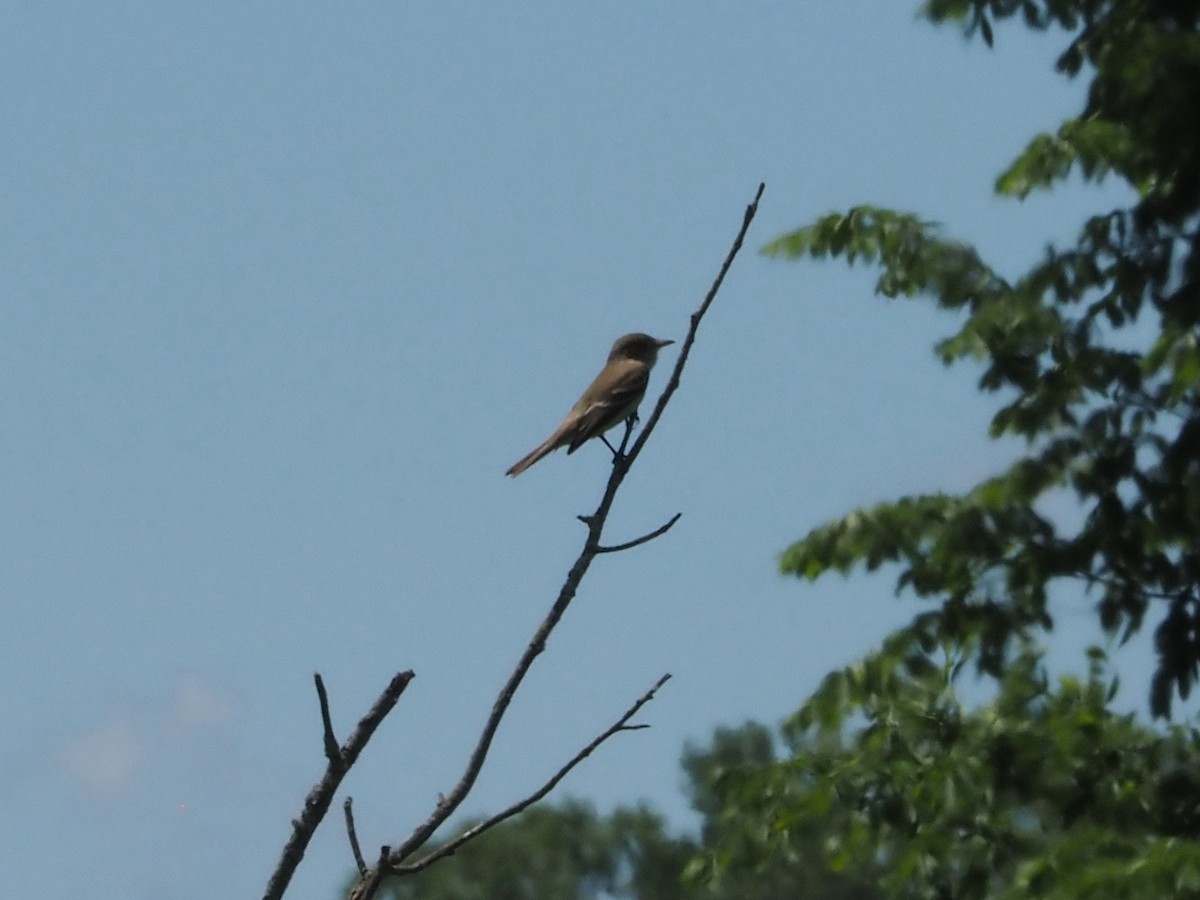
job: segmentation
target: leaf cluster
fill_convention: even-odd
[[[1033,646],[1024,644],[996,685],[995,697],[982,706],[965,703],[957,689],[966,656],[951,649],[933,666],[916,633],[896,635],[885,648],[855,665],[831,674],[785,728],[792,754],[786,763],[730,770],[719,785],[728,821],[761,824],[742,831],[740,842],[727,842],[715,857],[719,866],[742,870],[771,865],[788,855],[792,840],[818,822],[836,822],[822,848],[834,871],[874,870],[885,896],[898,898],[1139,897],[1194,896],[1200,889],[1200,768],[1200,735],[1190,728],[1156,732],[1108,709],[1117,687],[1102,652],[1093,649],[1086,677],[1051,680]]]
[[[1075,171],[1091,181],[1115,175],[1133,187],[1131,206],[1101,212],[1086,220],[1073,247],[1049,247],[1029,270],[1009,278],[995,271],[971,246],[946,237],[937,225],[907,213],[863,205],[824,217],[767,245],[766,254],[789,258],[837,258],[878,267],[877,292],[887,297],[925,297],[959,314],[961,325],[935,348],[945,364],[969,358],[981,364],[980,387],[1000,399],[989,433],[1020,437],[1028,450],[1013,465],[960,496],[916,496],[864,509],[815,529],[783,554],[783,571],[811,580],[833,570],[899,565],[898,588],[945,601],[936,629],[942,636],[975,640],[982,669],[997,675],[1008,647],[1031,628],[1052,626],[1049,591],[1055,580],[1081,581],[1096,593],[1100,623],[1126,640],[1154,609],[1158,666],[1150,700],[1155,715],[1169,715],[1173,695],[1187,697],[1200,674],[1200,286],[1200,3],[1164,3],[1153,0],[932,0],[925,10],[934,21],[956,20],[991,42],[992,22],[1019,15],[1034,28],[1062,27],[1072,36],[1058,63],[1062,72],[1091,74],[1086,108],[1052,134],[1038,135],[996,182],[998,193],[1019,197],[1060,183]],[[1046,513],[1064,492],[1076,500],[1081,520]]]

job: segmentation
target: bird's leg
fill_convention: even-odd
[[[623,457],[626,448],[633,429],[639,420],[636,411],[625,420],[625,431],[621,442],[619,448],[614,448],[605,435],[601,433],[599,436],[613,455],[614,462]]]
[[[624,432],[619,450],[615,452],[615,456],[623,456],[634,428],[639,420],[636,411],[626,419]]]

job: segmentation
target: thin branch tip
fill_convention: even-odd
[[[698,308],[691,314],[689,330],[682,343],[671,375],[653,410],[625,458],[627,464],[623,467],[626,471],[639,454],[654,429],[673,393],[678,389],[681,377],[701,321],[714,300],[733,262],[740,250],[757,211],[759,202],[765,189],[765,182],[760,182],[753,201],[746,207],[741,225],[727,254],[709,290]],[[613,478],[617,478],[617,471],[615,467]]]
[[[344,759],[341,747],[335,736],[332,723],[327,692],[322,677],[319,672],[314,672],[314,681],[318,697],[322,721],[324,752],[331,765],[335,764],[339,766],[344,765]]]
[[[347,796],[343,805],[344,815],[348,838],[356,866],[361,877],[369,871],[364,859],[358,839],[352,809],[352,798]]]

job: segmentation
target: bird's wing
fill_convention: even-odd
[[[585,392],[580,402],[579,414],[572,430],[574,434],[568,448],[568,453],[573,452],[587,440],[603,433],[630,416],[635,411],[645,392],[649,378],[649,369],[644,363],[634,360],[624,360],[622,369],[618,370],[615,379],[605,384],[603,391],[595,391],[595,383]]]

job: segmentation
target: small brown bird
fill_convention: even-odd
[[[620,337],[614,344],[603,369],[582,395],[562,422],[549,438],[507,470],[506,475],[515,477],[557,448],[566,446],[569,455],[589,439],[599,436],[634,415],[648,385],[649,374],[656,361],[660,349],[675,342],[671,340],[660,340],[643,333],[632,333]]]

